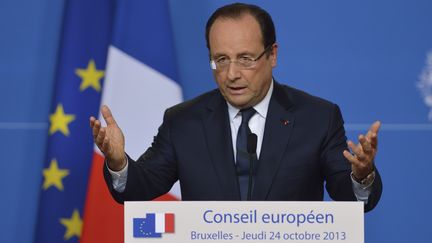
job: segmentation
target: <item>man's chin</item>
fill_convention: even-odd
[[[242,99],[237,99],[230,97],[230,99],[228,99],[228,102],[233,106],[239,109],[247,108],[253,106],[252,104],[251,106],[251,102],[250,100]]]

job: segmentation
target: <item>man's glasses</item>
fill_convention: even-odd
[[[230,60],[230,59],[224,56],[219,58],[215,60],[210,60],[210,65],[213,70],[223,70],[227,69],[230,64],[232,63],[236,64],[237,67],[241,69],[250,69],[256,66],[258,60],[267,52],[272,49],[273,44],[272,44],[268,46],[267,46],[262,53],[257,56],[259,57],[254,58],[246,55],[234,60]]]

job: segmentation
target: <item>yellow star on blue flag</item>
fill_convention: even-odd
[[[76,75],[78,75],[82,80],[80,87],[80,91],[84,91],[85,89],[90,88],[90,87],[94,89],[98,92],[100,92],[101,88],[101,83],[100,85],[101,80],[104,76],[104,71],[96,69],[96,65],[94,60],[92,59],[91,59],[88,64],[86,69],[76,69]]]
[[[71,114],[65,114],[64,111],[63,106],[62,104],[58,104],[55,111],[50,117],[49,119],[51,123],[50,125],[49,134],[53,134],[58,131],[62,133],[66,136],[69,136],[70,132],[69,131],[68,125],[74,120],[75,120],[75,115]]]
[[[64,240],[68,240],[72,237],[75,236],[79,238],[81,236],[82,228],[83,223],[78,210],[76,209],[75,209],[72,214],[71,218],[62,218],[61,217],[60,222],[66,229],[64,236]]]
[[[58,163],[56,159],[52,159],[49,168],[44,169],[43,172],[44,179],[43,188],[45,190],[52,186],[55,186],[58,190],[63,191],[64,187],[62,181],[62,179],[68,175],[69,175],[69,170],[65,169],[61,169],[58,167]]]

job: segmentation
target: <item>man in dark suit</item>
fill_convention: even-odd
[[[324,184],[332,199],[347,201],[359,200],[364,202],[366,212],[375,207],[381,195],[382,183],[374,162],[377,149],[377,133],[381,123],[375,122],[365,136],[360,134],[358,145],[346,140],[342,117],[337,105],[293,88],[279,84],[273,79],[272,70],[276,65],[278,46],[273,23],[269,14],[258,6],[243,4],[231,4],[218,9],[207,22],[206,36],[212,70],[219,88],[168,109],[158,133],[151,147],[135,162],[124,152],[124,137],[108,107],[102,106],[102,114],[108,126],[103,128],[100,122],[91,116],[90,120],[95,142],[106,158],[107,164],[104,169],[105,180],[114,198],[119,202],[127,200],[151,200],[169,191],[173,184],[179,179],[183,200],[281,200],[312,201],[323,200]],[[250,134],[257,134],[256,142],[250,142]],[[256,143],[256,147],[251,153],[249,143]],[[352,152],[348,152],[347,143]],[[254,161],[252,168],[249,161]]]

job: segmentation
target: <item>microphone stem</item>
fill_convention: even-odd
[[[248,189],[247,200],[250,201],[251,199],[252,188],[253,182],[252,180],[253,178],[254,159],[254,154],[249,154],[249,162],[250,160],[249,169],[249,174]]]

